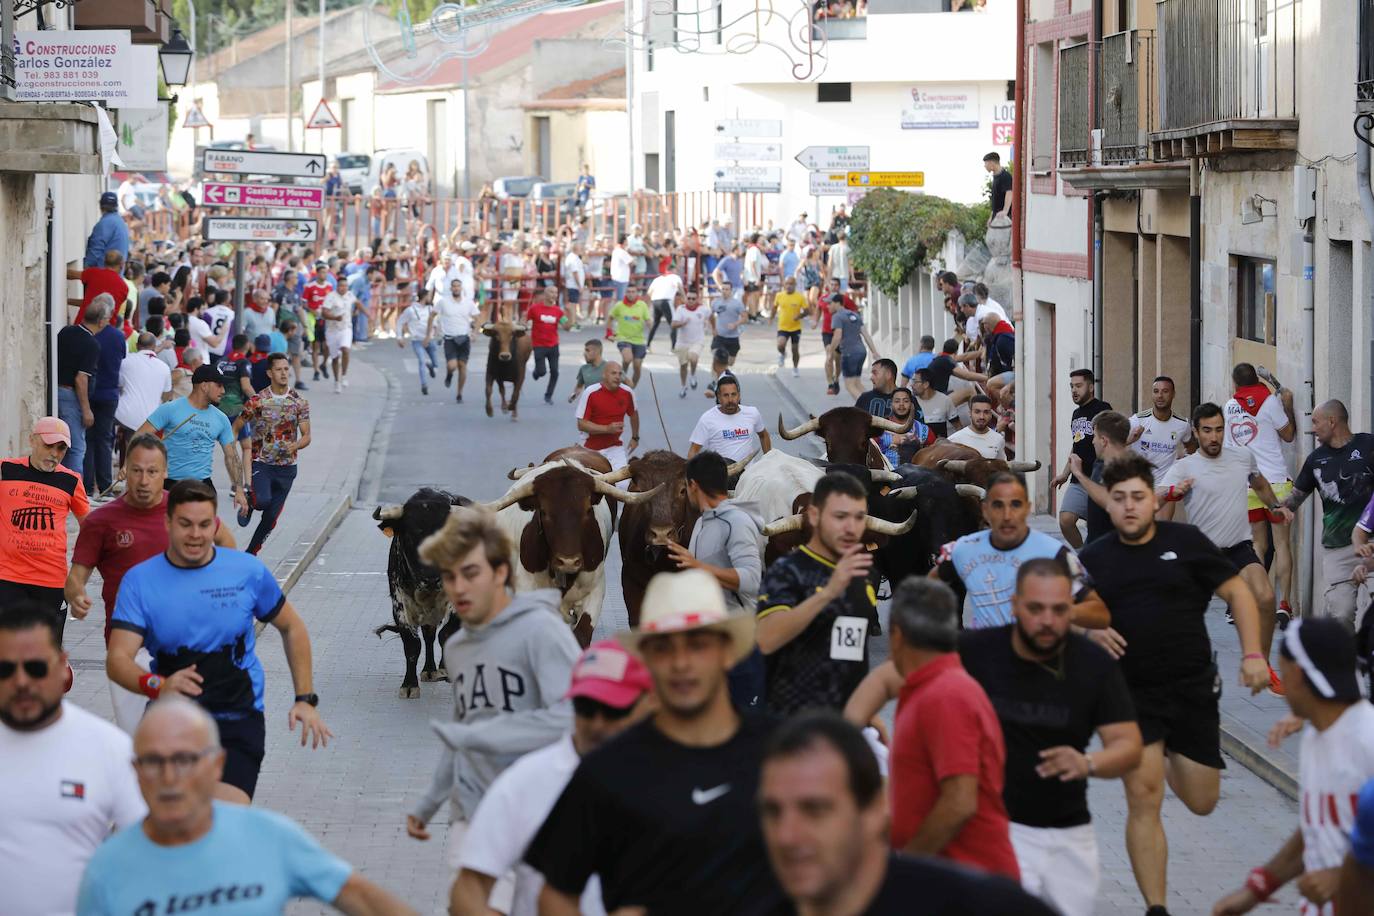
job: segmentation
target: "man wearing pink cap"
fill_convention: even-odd
[[[535,916],[538,912],[538,900],[544,882],[541,874],[521,862],[521,857],[584,756],[641,719],[648,711],[647,695],[652,691],[652,682],[645,666],[616,642],[609,640],[592,644],[575,663],[567,696],[574,703],[573,730],[555,743],[519,759],[491,784],[470,822],[461,857],[461,869],[451,889],[450,913],[464,916],[490,913],[489,896],[498,879],[514,869],[515,885],[509,916]],[[579,902],[583,916],[599,916],[604,913],[598,881],[590,881]]]
[[[66,618],[62,610],[67,569],[67,544],[66,521],[69,513],[83,519],[90,507],[80,474],[60,464],[71,448],[72,440],[68,423],[50,415],[37,420],[30,436],[30,455],[0,461],[0,606],[31,599],[50,611],[57,619],[59,641]]]

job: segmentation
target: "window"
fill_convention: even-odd
[[[817,101],[821,103],[828,102],[850,102],[852,94],[852,84],[848,82],[841,83],[817,83]]]
[[[1275,261],[1245,257],[1234,257],[1236,280],[1235,285],[1236,295],[1237,337],[1271,346],[1276,346],[1276,315],[1277,311]]]

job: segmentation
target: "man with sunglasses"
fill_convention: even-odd
[[[593,643],[575,663],[567,696],[573,701],[573,730],[555,743],[522,757],[494,781],[480,802],[471,821],[461,857],[461,870],[451,889],[450,912],[456,916],[487,916],[490,891],[500,876],[515,870],[515,890],[508,916],[535,916],[543,883],[542,876],[520,859],[583,757],[641,719],[647,711],[652,682],[644,665],[615,641]],[[599,883],[591,881],[581,899],[583,913],[603,912]]]
[[[319,900],[350,916],[379,913],[413,916],[414,911],[330,852],[292,820],[273,812],[226,804],[216,798],[227,759],[216,720],[195,703],[175,696],[153,703],[134,736],[132,769],[149,810],[145,819],[118,832],[92,856],[81,882],[76,911],[86,916],[183,912],[280,913],[295,896]],[[57,863],[75,874],[68,862]]]
[[[0,607],[24,600],[34,601],[53,615],[59,646],[65,622],[63,589],[67,573],[67,544],[66,521],[69,513],[83,519],[90,507],[80,474],[61,465],[73,442],[68,424],[55,416],[39,418],[31,431],[29,456],[0,460]]]
[[[60,645],[57,622],[46,608],[34,602],[17,602],[0,609],[0,758],[3,762],[4,782],[0,792],[0,882],[5,916],[44,916],[75,911],[79,878],[87,860],[109,835],[111,823],[120,828],[137,823],[146,810],[128,762],[133,753],[129,737],[101,718],[62,699],[69,682],[67,658]]]

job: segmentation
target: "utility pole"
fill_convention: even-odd
[[[194,106],[197,86],[196,63],[199,52],[197,41],[197,30],[196,26],[197,14],[194,0],[187,0],[189,19],[190,42],[192,53],[190,68],[190,79],[192,102]],[[199,137],[199,126],[193,129],[193,160]]]
[[[285,42],[284,46],[285,68],[285,103],[284,107],[286,127],[286,137],[287,151],[294,151],[292,92],[293,75],[292,70],[292,33],[294,0],[285,0]]]
[[[636,169],[635,156],[635,149],[633,69],[635,53],[633,35],[633,18],[634,4],[633,0],[626,0],[624,28],[626,39],[626,60],[625,64],[626,82],[626,109],[628,133],[627,141],[628,163],[628,192],[633,195],[636,191],[635,178]],[[652,41],[651,37],[646,37],[646,41]]]
[[[461,58],[461,73],[463,100],[463,172],[462,195],[465,200],[471,200],[470,163],[470,142],[471,124],[469,118],[469,91],[468,58],[466,51],[466,36],[464,42],[464,52]]]
[[[326,96],[325,85],[325,26],[326,0],[319,0],[318,64],[318,79],[320,100],[324,100]],[[319,130],[320,144],[320,153],[324,154],[324,130]]]

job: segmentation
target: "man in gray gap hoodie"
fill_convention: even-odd
[[[559,613],[560,593],[552,588],[512,595],[508,590],[512,561],[510,542],[491,514],[482,510],[455,511],[442,529],[421,544],[420,558],[441,571],[447,596],[464,627],[445,644],[444,662],[455,692],[453,722],[430,722],[442,742],[442,755],[429,788],[407,817],[407,833],[418,839],[428,839],[426,825],[446,799],[451,803],[451,824],[446,858],[456,869],[465,826],[492,780],[519,757],[558,740],[571,726],[571,704],[565,697],[580,647]]]

